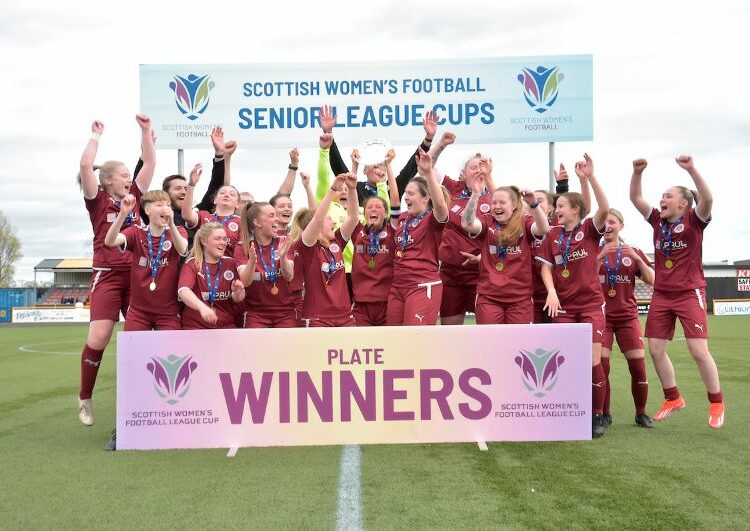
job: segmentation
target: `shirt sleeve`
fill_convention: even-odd
[[[131,250],[135,249],[135,248],[138,243],[137,235],[137,231],[140,230],[138,227],[132,226],[125,229],[125,230],[120,233],[125,237],[125,242],[120,248],[121,251]]]
[[[542,243],[538,255],[536,256],[536,260],[542,263],[547,265],[554,266],[555,262],[554,255],[554,251],[552,245],[552,239],[549,233]]]
[[[178,291],[184,288],[188,289],[193,290],[196,284],[197,278],[195,266],[195,262],[196,261],[192,260],[185,263],[182,268],[180,272],[178,283]]]

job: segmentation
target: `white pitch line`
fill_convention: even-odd
[[[63,352],[57,351],[37,350],[32,347],[38,347],[46,345],[57,345],[66,344],[66,342],[58,342],[48,342],[32,344],[25,345],[18,347],[19,351],[30,353],[49,354],[65,355],[80,356],[80,352]],[[71,344],[74,342],[67,342],[67,344]]]
[[[347,445],[342,448],[339,479],[338,500],[336,530],[363,530],[362,519],[361,488],[361,450],[359,445]]]

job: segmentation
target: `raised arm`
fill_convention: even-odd
[[[135,180],[143,167],[144,161],[143,163],[142,153],[137,162],[133,172],[133,179]],[[155,147],[156,140],[157,138],[155,133],[152,128],[151,132],[152,138]]]
[[[333,129],[336,124],[336,116],[331,106],[322,106],[319,110],[319,117],[321,128],[324,134],[330,134],[331,138],[329,164],[334,175],[338,175],[344,173],[348,173],[349,171],[333,138]]]
[[[566,170],[563,164],[560,162],[559,171],[554,171],[554,176],[556,184],[554,193],[559,194],[567,193],[569,190],[569,178]]]
[[[99,140],[104,130],[104,126],[101,121],[95,120],[91,126],[91,136],[85,148],[80,161],[80,184],[85,198],[90,200],[95,198],[99,190],[99,183],[94,171],[94,163],[99,144]]]
[[[456,135],[451,132],[446,132],[442,134],[442,135],[438,143],[433,145],[429,151],[430,156],[432,160],[433,166],[435,166],[439,157],[447,146],[453,144],[456,139]]]
[[[239,264],[238,267],[239,278],[245,287],[247,287],[251,285],[253,281],[257,262],[257,254],[255,250],[255,246],[250,242],[247,255],[248,257],[245,264]]]
[[[231,185],[231,159],[237,148],[237,144],[236,141],[228,141],[225,143],[226,149],[224,160],[224,174],[223,185]]]
[[[431,144],[437,129],[437,123],[439,116],[432,111],[428,111],[423,120],[423,126],[425,130],[425,137],[422,143],[416,149],[413,156],[408,158],[406,163],[397,177],[396,180],[398,191],[399,202],[405,191],[407,184],[418,172],[417,161],[419,157],[420,151],[429,152]]]
[[[696,213],[701,220],[706,221],[711,217],[713,198],[711,191],[706,182],[694,166],[693,157],[684,155],[676,158],[677,164],[688,172],[694,183],[699,196],[696,201],[695,208]]]
[[[594,174],[594,166],[593,161],[588,154],[584,154],[584,161],[576,163],[576,174],[580,169],[585,178],[591,186],[596,199],[598,208],[593,216],[593,221],[594,225],[599,232],[603,233],[609,209],[609,205],[607,197]]]
[[[128,214],[132,212],[136,203],[136,198],[131,194],[129,194],[122,199],[120,210],[114,222],[111,224],[105,237],[104,244],[108,247],[122,246],[126,243],[126,239],[124,235],[120,233],[123,224]]]
[[[304,172],[300,172],[300,178],[302,182],[303,187],[306,193],[307,202],[309,210],[313,210],[316,208],[317,202],[313,191],[310,182],[310,176]]]
[[[291,195],[293,191],[295,183],[297,171],[299,167],[299,150],[295,147],[289,152],[290,162],[286,176],[279,188],[277,193]]]
[[[328,191],[330,182],[329,165],[330,148],[333,140],[333,137],[331,133],[324,133],[320,135],[319,144],[318,176],[315,195],[316,200],[320,202]]]
[[[550,229],[548,218],[546,214],[540,206],[538,201],[536,201],[533,191],[524,189],[520,191],[521,196],[528,206],[531,214],[534,220],[531,227],[531,231],[536,237],[541,237],[547,234]]]
[[[581,194],[583,197],[584,203],[588,211],[592,212],[591,192],[586,174],[582,171],[582,165],[576,164],[575,168],[575,172],[578,178],[579,178]]]
[[[227,149],[227,143],[224,142],[222,127],[214,127],[211,132],[211,140],[214,151],[214,155],[211,176],[208,186],[201,200],[196,206],[199,210],[211,210],[214,196],[224,183],[225,179],[225,157]]]
[[[173,215],[173,210],[169,209],[167,213],[168,228],[170,232],[176,250],[180,256],[186,256],[188,248],[188,240],[182,234],[177,226],[175,225]]]
[[[341,174],[335,179],[333,184],[324,195],[320,203],[316,209],[312,219],[302,233],[301,238],[304,244],[309,247],[313,246],[317,240],[325,218],[328,214],[328,210],[332,199],[335,193],[341,190],[341,187],[344,186],[344,181],[347,174]],[[358,208],[355,208],[355,212],[358,212]]]
[[[346,178],[344,183],[347,188],[347,215],[340,228],[341,233],[344,239],[348,241],[351,237],[352,233],[359,221],[359,206],[357,190],[357,183],[355,175],[351,173],[345,174]]]
[[[482,166],[485,180],[485,187],[489,193],[493,193],[496,187],[493,175],[493,162],[491,158],[487,157],[481,159],[479,163],[481,168]]]
[[[445,197],[443,193],[441,184],[438,181],[433,170],[432,162],[430,157],[425,151],[420,149],[417,162],[418,170],[421,176],[426,179],[432,203],[433,215],[437,221],[443,223],[447,221],[449,212]]]
[[[644,218],[648,217],[652,209],[651,205],[643,198],[641,181],[643,172],[647,166],[647,161],[644,159],[637,159],[633,161],[633,171],[630,186],[630,199],[634,206],[641,214]]]
[[[485,176],[481,173],[472,181],[472,194],[465,208],[461,218],[461,225],[464,231],[473,236],[479,235],[482,230],[482,224],[476,216],[476,212],[478,201],[485,186]]]
[[[197,226],[198,222],[198,214],[194,211],[192,206],[193,202],[194,189],[199,180],[202,173],[202,165],[199,163],[195,165],[190,174],[185,198],[182,205],[181,212],[182,217],[188,227],[193,228]]]
[[[154,139],[151,128],[151,120],[147,116],[138,114],[136,120],[141,130],[141,148],[143,165],[134,182],[141,192],[146,192],[149,188],[155,172],[156,158]]]

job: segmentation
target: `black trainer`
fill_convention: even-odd
[[[655,426],[654,422],[648,415],[644,414],[638,414],[635,418],[635,425],[646,428],[654,428]]]
[[[610,414],[604,414],[603,416],[606,427],[608,427],[612,425],[612,415]]]
[[[108,441],[104,448],[105,451],[115,451],[116,449],[116,430],[113,430],[111,439]]]
[[[598,438],[605,434],[606,427],[605,421],[604,419],[604,415],[600,414],[594,414],[592,422],[592,438]]]

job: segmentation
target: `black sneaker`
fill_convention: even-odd
[[[610,414],[604,414],[603,416],[606,428],[612,425],[612,415]]]
[[[605,434],[606,427],[605,421],[604,419],[604,415],[600,414],[594,414],[592,422],[592,438],[598,438]]]
[[[104,448],[105,451],[115,451],[116,449],[116,430],[114,430],[113,429],[111,438],[107,443]]]
[[[635,425],[646,428],[654,428],[655,426],[653,421],[648,415],[644,414],[638,414],[635,418]]]

